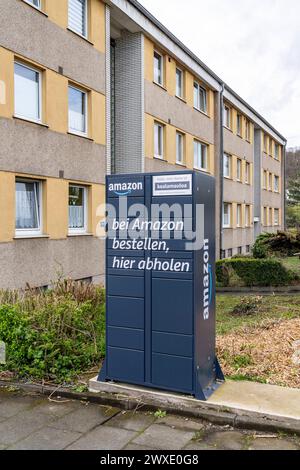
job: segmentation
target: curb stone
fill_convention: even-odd
[[[0,380],[0,388],[7,388],[11,387],[16,390],[28,393],[35,393],[48,396],[69,398],[74,400],[87,401],[102,405],[118,407],[127,411],[156,411],[159,409],[168,413],[183,416],[189,418],[197,418],[218,425],[228,425],[234,428],[241,429],[254,430],[270,432],[284,432],[288,434],[300,435],[300,420],[289,418],[283,418],[266,414],[236,409],[230,409],[224,406],[209,404],[205,402],[199,402],[196,407],[192,404],[188,405],[184,400],[180,406],[158,396],[150,396],[142,395],[136,398],[120,393],[105,392],[93,393],[89,392],[79,393],[71,391],[65,388],[58,388],[54,386],[45,386],[34,384],[19,383]]]

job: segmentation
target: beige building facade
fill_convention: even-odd
[[[152,171],[177,171],[185,168],[208,173],[216,177],[217,255],[229,257],[238,253],[248,253],[257,235],[263,231],[273,231],[284,227],[284,181],[285,139],[261,116],[239,97],[139,4],[134,0],[0,0],[0,206],[1,214],[0,233],[0,288],[47,287],[59,276],[102,283],[104,278],[104,242],[96,234],[102,214],[96,209],[104,203],[106,174]]]

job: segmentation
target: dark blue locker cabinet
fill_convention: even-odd
[[[108,208],[107,226],[108,234],[106,245],[106,289],[107,295],[106,322],[106,357],[98,380],[121,382],[193,395],[200,400],[206,400],[224,379],[215,352],[215,182],[213,177],[198,172],[186,171],[175,173],[107,176],[106,193]],[[198,243],[195,250],[195,235]]]

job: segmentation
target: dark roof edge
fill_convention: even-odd
[[[178,46],[197,63],[209,74],[226,89],[230,93],[253,113],[268,127],[284,141],[287,142],[287,139],[279,132],[259,113],[242,98],[231,88],[216,74],[204,63],[187,47],[172,33],[156,18],[142,5],[136,0],[126,0],[130,3],[135,7],[166,35]]]

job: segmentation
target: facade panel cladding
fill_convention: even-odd
[[[0,43],[0,134],[3,140],[0,149],[0,207],[2,218],[0,226],[0,288],[38,287],[51,284],[58,273],[77,279],[89,279],[102,283],[104,278],[104,243],[97,235],[100,219],[98,207],[104,202],[105,175],[112,172],[175,171],[185,168],[208,173],[216,177],[217,256],[222,257],[249,252],[256,236],[263,231],[274,231],[284,226],[284,173],[285,139],[269,124],[231,90],[184,46],[134,0],[117,1],[85,0],[0,0],[1,20]],[[12,18],[17,28],[11,28]]]

